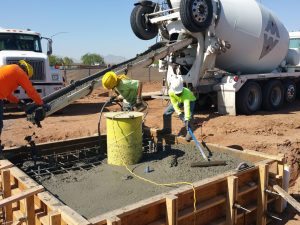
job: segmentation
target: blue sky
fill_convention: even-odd
[[[0,27],[11,28],[31,29],[39,32],[44,36],[50,36],[60,32],[68,32],[59,34],[53,37],[54,43],[54,50],[53,54],[61,56],[67,56],[78,60],[84,53],[96,53],[104,56],[110,54],[130,58],[147,49],[154,41],[143,41],[137,38],[131,30],[130,23],[130,16],[135,0],[35,0],[29,0],[25,1],[17,0],[1,0]],[[300,0],[261,0],[262,3],[276,13],[276,14],[286,26],[289,31],[294,30],[300,30]]]

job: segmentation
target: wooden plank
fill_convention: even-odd
[[[121,219],[119,217],[115,216],[113,217],[111,217],[107,219],[107,225],[121,225]]]
[[[11,197],[11,191],[10,174],[10,170],[3,170],[2,173],[2,178],[3,196],[4,200],[0,200],[0,202],[4,201],[9,198]],[[13,221],[13,214],[12,207],[12,203],[9,203],[5,205],[5,213],[5,217],[7,221]],[[0,206],[0,208],[4,207],[4,206]]]
[[[61,225],[61,214],[57,212],[50,212],[49,215],[49,225]]]
[[[267,209],[267,194],[265,191],[268,187],[268,176],[269,166],[266,164],[261,164],[263,165],[259,165],[259,183],[258,192],[257,211],[257,219],[256,223],[259,225],[266,225],[267,221],[267,213],[266,215]]]
[[[284,164],[280,162],[278,162],[277,169],[277,177],[276,175],[277,184],[281,186],[282,187],[283,187],[284,173],[285,175],[284,170]],[[280,213],[282,213],[284,210],[284,202],[283,198],[278,198],[275,203],[275,212]]]
[[[35,225],[36,224],[35,221],[35,208],[34,199],[34,195],[27,197],[26,200],[26,209],[27,219],[27,223],[31,225]]]
[[[91,223],[89,222],[75,211],[69,207],[65,205],[63,206],[57,207],[57,210],[60,214],[61,212],[62,223],[70,224],[75,225],[87,225]]]
[[[225,196],[221,195],[222,196],[217,196],[209,199],[209,200],[203,202],[197,203],[196,209],[197,208],[196,212],[194,212],[194,207],[185,208],[185,209],[180,211],[179,213],[178,220],[181,221],[188,217],[194,215],[192,214],[197,214],[203,211],[216,206],[222,204],[226,202],[226,200]]]
[[[234,176],[231,176],[227,178],[228,193],[227,196],[227,203],[226,220],[227,224],[232,225],[236,224],[237,222],[237,210],[234,206],[234,205],[237,201],[238,195],[238,177]]]
[[[9,197],[2,200],[0,200],[0,208],[2,207],[6,207],[8,205],[13,204],[11,203],[16,202],[26,198],[34,195],[38,193],[43,191],[44,189],[45,188],[41,185],[32,188],[24,191],[16,195],[12,196]]]
[[[16,167],[12,167],[11,169],[10,167],[11,176],[13,176],[18,182],[18,187],[22,190],[26,190],[26,189],[39,186],[40,185],[36,182],[25,173],[18,168]]]
[[[13,225],[22,225],[23,222],[21,221],[16,221],[11,224]]]
[[[2,170],[10,168],[14,166],[10,161],[6,160],[0,160],[0,170]]]
[[[252,185],[254,186],[244,186],[240,188],[239,187],[238,197],[242,196],[249,193],[250,192],[257,190],[258,186],[256,185]]]
[[[296,200],[284,190],[278,185],[274,185],[273,188],[276,192],[292,206],[300,213],[300,203]]]
[[[178,213],[178,198],[177,196],[169,195],[166,198],[166,217],[166,224],[169,225],[177,225]]]

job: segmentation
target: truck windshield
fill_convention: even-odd
[[[300,48],[300,38],[296,38],[298,39],[290,39],[290,46],[288,47],[293,48]]]
[[[42,52],[41,46],[40,37],[36,35],[21,34],[1,33],[0,34],[0,51],[5,50],[10,50],[27,51]]]

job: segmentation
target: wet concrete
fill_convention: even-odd
[[[45,178],[41,182],[46,188],[62,201],[82,215],[89,218],[111,211],[150,197],[170,190],[177,187],[170,187],[156,186],[141,180],[133,176],[123,167],[107,165],[104,159],[101,164],[90,170],[78,170]],[[203,160],[198,150],[193,145],[171,145],[171,149],[154,153],[150,153],[144,154],[143,160],[140,164],[128,167],[135,173],[145,178],[160,183],[187,182],[193,182],[222,173],[229,170],[236,168],[242,160],[233,157],[227,153],[213,152],[212,160],[226,160],[227,166],[221,166],[201,168],[191,168],[190,163]]]

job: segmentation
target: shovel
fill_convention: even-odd
[[[226,161],[210,161],[210,160],[205,154],[203,149],[197,140],[192,131],[190,127],[189,126],[188,131],[195,143],[205,161],[206,162],[200,162],[202,161],[195,162],[191,164],[191,167],[202,167],[219,166],[223,166],[227,165]]]

